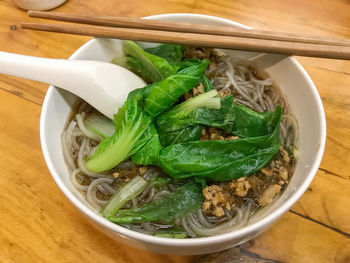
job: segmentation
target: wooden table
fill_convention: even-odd
[[[48,85],[0,74],[0,164],[1,168],[0,183],[0,262],[195,262],[199,257],[172,256],[153,254],[118,243],[94,229],[60,191],[51,177],[42,156],[39,140],[39,120],[41,107]],[[327,120],[327,141],[325,153],[321,166],[312,184],[300,200],[272,227],[261,236],[237,249],[242,254],[234,259],[248,257],[265,262],[350,262],[350,80],[350,61],[344,61],[297,57],[298,61],[303,65],[315,83],[324,103]],[[263,1],[249,0],[228,1],[198,0],[182,0],[162,1],[150,0],[118,1],[70,0],[56,10],[66,12],[100,14],[135,17],[157,14],[182,12],[208,14],[228,18],[255,28],[317,35],[329,37],[350,37],[350,2],[346,0],[318,1],[296,0],[292,1],[270,0]],[[10,0],[0,1],[0,50],[31,55],[55,58],[67,58],[79,47],[87,41],[87,37],[20,30],[19,25],[20,21],[31,21],[23,10],[19,10]],[[203,263],[207,257],[201,258]]]

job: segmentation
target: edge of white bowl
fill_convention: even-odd
[[[252,232],[262,229],[265,225],[269,225],[276,220],[283,214],[299,199],[309,186],[315,176],[321,162],[325,146],[326,136],[326,122],[325,115],[321,99],[313,82],[305,70],[293,56],[286,59],[288,59],[297,67],[304,76],[310,86],[317,103],[321,124],[321,139],[316,156],[315,161],[310,169],[304,182],[288,200],[274,212],[255,223],[234,231],[216,236],[188,239],[175,239],[151,236],[133,231],[113,223],[92,211],[78,200],[66,187],[58,175],[50,158],[47,149],[47,145],[45,141],[45,123],[49,99],[52,95],[53,91],[56,87],[50,86],[45,97],[42,108],[40,122],[40,138],[43,155],[49,170],[54,180],[66,197],[84,214],[92,220],[114,232],[124,236],[138,240],[142,242],[149,242],[157,245],[178,246],[184,245],[201,246],[208,245],[219,241],[220,243],[244,236]],[[208,15],[184,13],[169,13],[145,17],[145,19],[155,19],[160,17],[177,16],[193,16],[222,22],[249,29],[249,27],[227,19]],[[92,44],[95,39],[91,39],[77,50],[73,54],[69,59],[74,59],[84,47]]]

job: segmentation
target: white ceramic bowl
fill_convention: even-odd
[[[279,55],[265,54],[254,60],[257,67],[265,70],[280,86],[298,122],[299,128],[299,154],[295,172],[287,188],[280,198],[264,209],[244,228],[225,234],[211,237],[190,239],[175,239],[156,237],[135,232],[109,222],[93,210],[70,182],[68,169],[65,163],[63,156],[60,137],[71,113],[72,107],[77,99],[74,95],[51,86],[48,91],[43,104],[40,127],[42,150],[48,167],[56,183],[69,200],[86,216],[95,227],[117,240],[136,247],[160,253],[179,254],[196,254],[207,253],[226,249],[250,240],[267,228],[292,206],[300,197],[308,187],[315,175],[318,168],[324,151],[326,132],[325,115],[319,95],[311,79],[299,63],[293,58]],[[104,39],[92,39],[81,47],[72,55],[70,59],[85,59],[107,61],[121,53],[120,40]],[[245,26],[228,20],[211,16],[192,14],[166,14],[149,17],[155,19],[241,27]],[[236,56],[249,57],[257,55],[251,52],[229,52]]]

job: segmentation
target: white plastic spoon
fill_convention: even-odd
[[[103,114],[110,118],[117,112],[118,108],[122,106],[131,90],[145,86],[146,84],[142,79],[130,71],[122,67],[110,63],[97,61],[77,60],[51,59],[21,55],[4,52],[0,52],[0,73],[26,78],[50,84],[66,90],[78,96],[87,102]]]

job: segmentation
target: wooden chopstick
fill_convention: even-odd
[[[266,31],[260,30],[243,29],[227,26],[219,26],[196,24],[195,26],[190,23],[168,22],[169,21],[152,20],[129,18],[105,16],[95,16],[80,14],[74,14],[55,12],[32,11],[28,11],[28,16],[32,17],[77,23],[105,26],[144,29],[168,31],[178,32],[195,33],[241,37],[259,39],[266,39],[282,41],[307,43],[346,46],[350,47],[350,40],[344,39],[334,39],[322,38],[314,36],[309,36]]]
[[[212,47],[227,49],[231,49],[270,53],[277,53],[281,54],[340,59],[350,60],[350,48],[343,46],[336,46],[321,44],[316,44],[295,42],[271,40],[246,38],[227,36],[192,33],[175,32],[155,30],[110,27],[86,25],[71,25],[49,24],[26,22],[21,23],[22,28],[44,31],[92,36],[99,37],[127,39],[137,41],[143,41],[159,43],[166,43],[183,44],[195,46]]]

